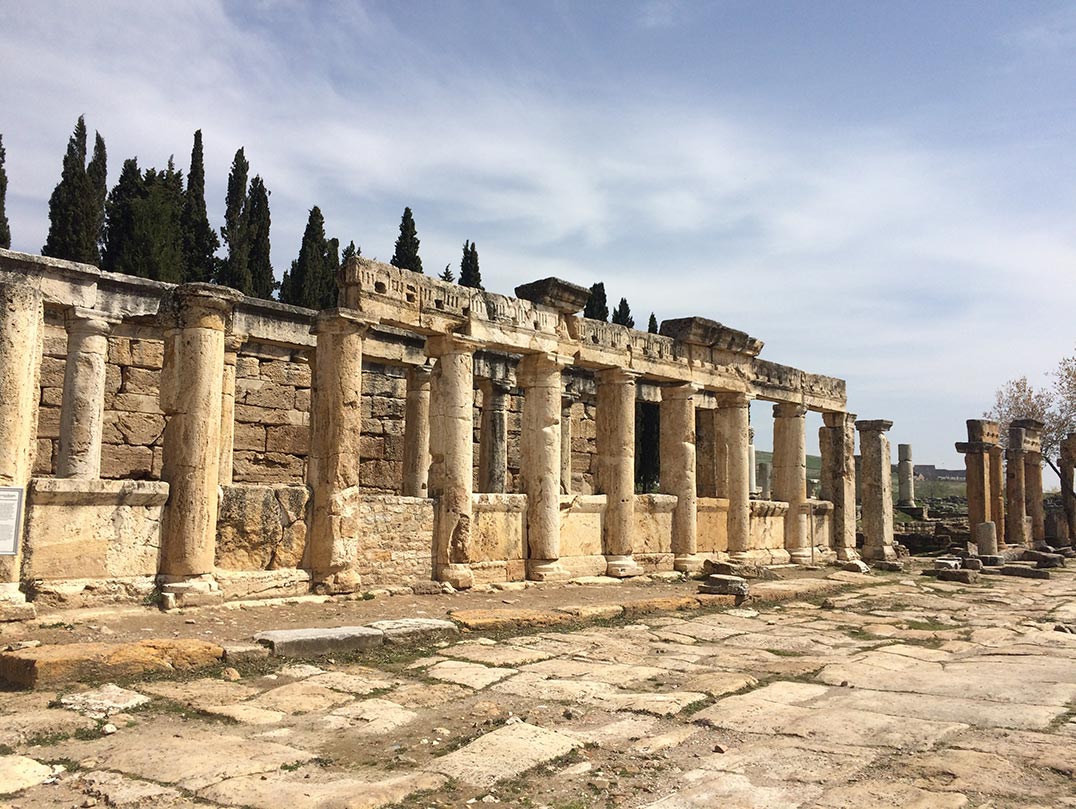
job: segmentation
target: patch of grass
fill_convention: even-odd
[[[688,704],[680,711],[679,716],[686,717],[690,717],[702,710],[716,703],[718,698],[707,695],[707,696],[694,702]],[[752,687],[748,686],[734,693],[740,693]],[[721,697],[732,696],[732,694],[725,694]]]
[[[171,715],[181,719],[196,719],[228,725],[239,725],[238,721],[231,717],[198,709],[181,702],[161,697],[155,697],[149,702],[130,709],[125,713],[159,715],[164,716]]]
[[[64,622],[54,622],[56,623],[44,624],[39,625],[39,628],[44,630],[51,629],[62,629],[71,631],[75,629],[75,625]]]
[[[960,629],[959,625],[951,624],[928,619],[924,621],[916,620],[902,620],[902,623],[907,629],[929,631],[952,631]]]

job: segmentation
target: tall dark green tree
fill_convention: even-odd
[[[216,264],[215,254],[220,245],[219,237],[209,223],[205,198],[205,179],[202,132],[198,129],[194,134],[194,141],[184,200],[182,224],[185,281],[212,281]]]
[[[455,275],[451,268],[450,264],[446,264],[444,271],[438,276],[439,280],[450,283],[454,283],[456,279]]]
[[[629,305],[625,298],[622,297],[619,303],[612,313],[611,323],[618,324],[630,328],[634,328],[634,320],[631,314]]]
[[[145,196],[146,192],[144,180],[136,158],[130,158],[123,162],[118,182],[109,193],[106,203],[105,243],[102,259],[102,268],[108,271],[137,275],[141,274],[134,254],[133,237],[138,204]]]
[[[285,273],[279,297],[283,302],[315,309],[329,308],[336,305],[337,297],[335,274],[339,266],[338,243],[336,239],[328,240],[325,235],[324,218],[319,208],[315,206],[311,209],[298,256],[292,263],[289,271]]]
[[[652,312],[649,317],[648,326],[648,332],[655,334],[659,333],[659,327],[658,322],[654,313]]]
[[[7,177],[4,165],[6,154],[3,146],[2,135],[0,135],[0,248],[9,249],[11,245],[11,236],[9,224],[6,214],[6,201]]]
[[[251,290],[240,290],[257,298],[270,299],[277,286],[271,261],[270,250],[270,224],[269,193],[260,176],[256,175],[251,181],[246,203],[247,233],[249,240],[249,266],[251,282]]]
[[[124,161],[119,180],[108,196],[106,205],[105,242],[102,265],[107,270],[173,283],[182,282],[185,278],[182,231],[183,193],[183,178],[170,158],[166,171],[149,168],[143,173],[139,171],[136,158]]]
[[[226,197],[225,225],[221,230],[221,235],[228,248],[228,256],[218,264],[217,282],[249,294],[252,284],[249,262],[250,250],[246,206],[249,165],[242,147],[235,154],[229,176]]]
[[[461,262],[461,270],[459,278],[459,282],[461,286],[483,289],[481,278],[476,244],[466,240],[463,246],[463,256]]]
[[[47,256],[81,262],[97,264],[100,259],[98,247],[101,217],[96,210],[95,201],[99,198],[97,186],[104,174],[104,143],[98,134],[97,143],[101,152],[95,145],[94,176],[92,181],[86,168],[87,144],[87,132],[84,117],[80,116],[69,142],[63,162],[61,177],[51,196],[49,205],[50,227],[42,253]],[[105,203],[102,195],[99,202]]]
[[[92,227],[96,256],[95,265],[100,263],[100,251],[103,247],[104,237],[105,204],[107,195],[107,158],[105,142],[100,133],[95,133],[95,143],[92,157],[87,166],[87,178],[89,185],[90,198],[89,203],[93,218]]]
[[[340,263],[342,267],[351,258],[361,256],[361,247],[356,246],[353,240],[341,251]]]
[[[420,273],[423,272],[421,259],[418,253],[420,242],[417,236],[416,228],[411,209],[406,206],[401,220],[399,237],[396,241],[394,254],[390,263],[394,266]]]
[[[599,282],[592,285],[591,289],[591,293],[583,312],[584,317],[597,320],[607,321],[609,318],[609,313],[605,288],[604,283]]]

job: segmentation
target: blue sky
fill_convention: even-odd
[[[205,133],[209,215],[220,226],[228,167],[239,145],[271,191],[273,260],[279,276],[296,255],[309,207],[322,207],[330,234],[359,243],[366,255],[389,259],[403,206],[414,209],[427,271],[458,263],[463,239],[477,240],[486,288],[507,294],[519,283],[552,274],[584,284],[603,279],[613,299],[626,295],[638,322],[695,314],[713,318],[766,340],[763,357],[848,379],[849,408],[863,417],[893,419],[892,442],[913,443],[917,462],[955,466],[965,418],[979,416],[1003,381],[1026,373],[1036,381],[1076,346],[1076,7],[1066,3],[918,2],[457,2],[335,3],[247,2],[0,2],[0,128],[7,152],[8,210],[15,249],[38,252],[47,232],[47,204],[70,131],[79,113],[107,139],[111,185],[124,158],[137,155],[142,166],[187,165],[193,130]],[[769,446],[769,413],[753,407],[759,446]]]

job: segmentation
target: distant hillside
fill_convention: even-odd
[[[821,473],[821,460],[820,456],[808,455],[806,457],[807,475],[809,478],[818,479]],[[772,452],[768,451],[756,450],[756,463],[763,462],[772,463]]]

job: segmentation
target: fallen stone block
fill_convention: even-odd
[[[368,624],[369,628],[381,631],[384,635],[384,642],[390,644],[434,642],[447,639],[459,634],[459,629],[453,622],[441,619],[419,618],[405,618],[379,621]]]
[[[864,562],[860,560],[844,562],[841,566],[842,571],[866,574],[870,574],[871,570],[869,566]]]
[[[91,718],[104,719],[113,714],[127,711],[149,702],[149,698],[136,692],[121,688],[112,683],[108,683],[98,689],[66,695],[60,698],[61,705]]]
[[[905,569],[903,563],[895,560],[879,560],[871,563],[873,568],[872,569],[890,572],[901,572]]]
[[[1005,560],[1004,557],[998,554],[992,555],[981,555],[978,557],[983,566],[988,567],[998,567],[1004,564]]]
[[[739,576],[723,574],[710,574],[699,587],[699,592],[709,594],[745,596],[748,594],[748,585],[745,579]]]
[[[539,627],[561,625],[575,620],[573,616],[563,612],[527,609],[464,609],[450,612],[451,619],[464,628],[471,630],[491,630],[510,629],[518,627]]]
[[[42,783],[54,774],[53,768],[28,757],[17,755],[1,755],[0,760],[0,789],[5,793],[14,793]]]
[[[1065,557],[1060,554],[1034,550],[1026,550],[1022,556],[1021,561],[1030,562],[1035,562],[1038,568],[1043,569],[1062,567],[1065,565]]]
[[[218,644],[192,639],[162,639],[119,644],[97,643],[80,643],[53,645],[0,653],[0,680],[17,686],[30,688],[84,680],[108,680],[151,672],[189,670],[215,664],[222,658],[224,651]]]
[[[1003,575],[1035,579],[1049,579],[1050,575],[1048,570],[1036,568],[1013,564],[1006,564],[1001,567],[1000,572]]]
[[[231,663],[262,659],[269,657],[269,649],[265,646],[257,644],[234,643],[236,644],[224,644],[224,660]]]
[[[255,635],[253,640],[269,647],[273,655],[287,657],[306,657],[338,652],[361,651],[380,646],[384,641],[384,633],[379,630],[360,626],[317,628],[266,631]]]
[[[420,580],[412,583],[411,587],[412,591],[415,595],[439,595],[443,593],[442,582],[432,581]]]
[[[960,568],[962,560],[958,557],[940,557],[935,559],[934,564],[934,568],[937,570],[955,570]]]
[[[562,612],[580,620],[606,620],[620,617],[624,612],[624,607],[618,604],[595,604],[593,605],[570,605],[556,608],[558,612]]]
[[[744,597],[740,596],[716,594],[698,593],[696,597],[701,607],[734,607],[741,603]]]
[[[957,582],[967,584],[974,584],[978,583],[979,575],[978,571],[970,569],[945,569],[937,571],[937,578],[942,581]]]
[[[968,558],[963,560],[962,567],[967,570],[978,571],[983,569],[983,561],[978,558]]]
[[[623,614],[628,617],[655,612],[699,609],[699,600],[694,597],[658,597],[622,603]]]
[[[777,574],[763,565],[749,562],[735,564],[727,562],[720,562],[706,559],[703,564],[702,570],[703,576],[716,575],[723,575],[736,576],[744,578],[755,578],[771,580],[777,578]]]

